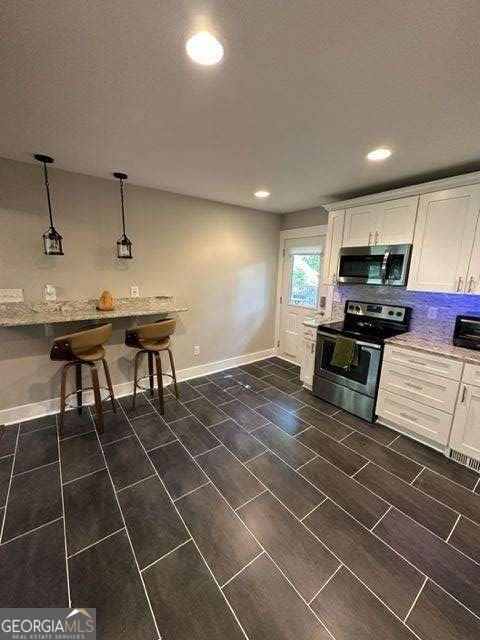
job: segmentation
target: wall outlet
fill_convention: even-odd
[[[334,302],[339,303],[341,302],[341,295],[339,291],[335,290],[334,289],[333,298]]]
[[[130,287],[130,294],[132,298],[136,298],[140,297],[139,287],[138,285],[134,285]]]
[[[200,346],[194,346],[193,350],[193,354],[196,356],[200,355]]]
[[[15,302],[24,302],[24,296],[23,289],[0,289],[0,303]]]
[[[46,284],[44,288],[44,293],[46,302],[47,301],[54,301],[57,299],[56,288],[55,286],[50,284]]]
[[[428,307],[428,310],[427,315],[428,319],[436,319],[437,317],[438,310],[437,307]]]

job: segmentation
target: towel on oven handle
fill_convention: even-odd
[[[331,361],[331,365],[348,371],[353,367],[358,366],[358,348],[356,342],[352,339],[342,336],[338,336],[336,339],[334,350]]]

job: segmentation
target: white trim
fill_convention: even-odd
[[[237,356],[219,361],[204,364],[177,371],[177,378],[179,382],[203,376],[239,366],[243,364],[247,364],[273,356],[277,353],[275,347],[261,351]],[[59,398],[53,398],[34,403],[9,408],[0,411],[0,424],[5,425],[13,424],[26,421],[32,419],[54,414],[59,413]],[[133,394],[133,381],[129,381],[114,385],[115,398]]]
[[[447,189],[475,184],[480,183],[480,172],[473,172],[427,182],[372,194],[350,199],[322,205],[328,212],[361,205],[365,205],[380,202],[416,195]]]
[[[280,299],[282,295],[283,284],[284,258],[283,254],[285,239],[312,237],[318,235],[323,235],[327,236],[328,225],[315,225],[317,226],[304,227],[293,229],[284,230],[280,231],[277,277],[277,289],[275,309],[275,338],[274,345],[275,355],[279,355],[279,349],[278,345],[280,340],[280,326],[281,310]],[[312,314],[319,310],[312,309]]]

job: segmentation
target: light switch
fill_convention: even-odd
[[[57,298],[56,292],[56,288],[54,285],[50,284],[46,284],[44,289],[45,293],[45,300],[48,301],[55,301]]]
[[[137,285],[132,285],[130,288],[130,293],[132,298],[136,298],[140,297],[139,288],[139,286]]]
[[[23,289],[0,289],[0,303],[17,302],[24,302],[24,296]]]

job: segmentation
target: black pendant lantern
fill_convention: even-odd
[[[48,204],[50,227],[42,236],[44,251],[45,255],[64,255],[62,247],[62,237],[55,228],[53,222],[52,210],[48,177],[47,164],[52,164],[54,161],[52,157],[40,154],[35,154],[34,156],[36,160],[42,163],[44,168],[44,178]]]
[[[114,177],[120,180],[120,194],[121,198],[122,220],[122,225],[123,233],[121,237],[117,242],[117,257],[120,259],[132,259],[132,243],[126,235],[125,230],[125,217],[124,202],[123,181],[128,179],[128,175],[123,173],[113,173]]]

